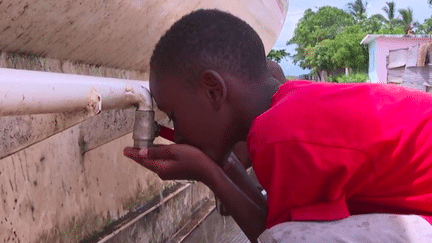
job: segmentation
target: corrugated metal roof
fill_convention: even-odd
[[[374,34],[370,35],[369,34],[359,43],[362,44],[369,44],[374,40],[379,37],[384,38],[395,38],[400,39],[404,38],[411,39],[432,39],[430,35],[372,35]]]

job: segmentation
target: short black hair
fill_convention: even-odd
[[[162,78],[166,75],[179,75],[183,78],[194,83],[204,70],[210,69],[221,72],[226,72],[244,80],[258,81],[265,76],[267,72],[266,65],[266,57],[264,47],[261,39],[251,26],[244,21],[233,15],[216,9],[210,10],[197,10],[183,17],[171,26],[169,30],[164,34],[156,45],[150,61],[150,66],[157,78]]]

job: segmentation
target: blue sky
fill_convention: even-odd
[[[304,11],[309,8],[315,11],[320,7],[328,5],[329,6],[334,6],[343,9],[347,9],[347,3],[353,1],[348,0],[344,1],[336,0],[289,0],[289,7],[284,26],[273,48],[274,49],[285,49],[290,53],[294,53],[295,46],[286,46],[286,43],[293,35],[294,30],[298,21],[303,15]],[[409,1],[395,0],[396,5],[396,9],[411,7],[413,10],[414,20],[423,23],[425,19],[431,17],[432,13],[432,8],[427,4],[427,0],[411,0]],[[309,73],[309,70],[304,70],[292,63],[290,59],[282,61],[280,64],[286,75],[299,76],[297,75]],[[385,15],[385,12],[381,10],[389,0],[368,0],[367,12],[368,16],[379,13]]]

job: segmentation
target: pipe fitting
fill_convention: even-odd
[[[147,147],[152,145],[155,135],[153,100],[149,88],[149,81],[137,81],[69,74],[65,74],[0,68],[0,116],[22,115],[79,111],[86,110],[93,115],[98,114],[101,110],[120,109],[128,108],[132,105],[137,107],[134,126],[133,137],[135,147]]]
[[[134,148],[146,148],[152,146],[154,140],[156,136],[156,132],[157,128],[154,121],[155,113],[153,107],[153,100],[150,93],[148,88],[143,86],[136,87],[139,91],[132,88],[127,89],[127,91],[138,94],[137,106],[137,110],[135,112],[135,120],[133,128],[133,132]]]
[[[137,111],[138,110],[147,111],[153,111],[153,100],[151,94],[149,90],[148,83],[142,83],[144,84],[135,85],[135,87],[126,87],[126,92],[128,93],[132,93],[136,100]],[[150,121],[153,122],[153,121],[154,120]]]
[[[137,109],[135,113],[135,120],[133,128],[133,132],[134,146],[136,148],[146,148],[152,146],[155,137],[155,133],[154,116],[155,112],[152,110],[141,110]]]

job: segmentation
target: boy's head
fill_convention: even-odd
[[[192,85],[197,85],[197,80],[203,71],[209,69],[219,72],[226,72],[240,79],[244,79],[251,82],[260,80],[265,73],[266,64],[265,51],[261,40],[257,33],[247,23],[236,17],[228,13],[217,10],[198,10],[185,16],[175,23],[171,27],[161,38],[157,44],[153,52],[150,63],[151,70],[158,79],[163,78],[167,75],[173,75],[181,77],[187,82]]]
[[[230,14],[216,10],[198,10],[185,16],[175,23],[161,38],[154,49],[150,64],[150,89],[159,108],[166,113],[174,121],[175,139],[177,143],[184,143],[193,145],[201,149],[214,160],[221,162],[235,143],[246,138],[248,128],[245,124],[245,117],[249,116],[243,107],[253,109],[255,100],[259,95],[254,94],[261,92],[263,80],[271,77],[267,70],[264,47],[258,34],[245,22]]]

